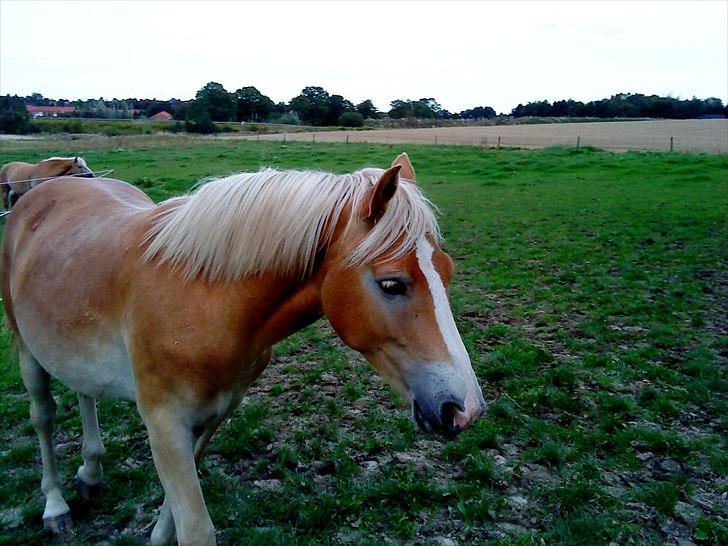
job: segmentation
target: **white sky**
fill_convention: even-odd
[[[571,98],[585,101],[607,97],[620,91],[687,97],[728,99],[728,1],[646,2],[329,2],[37,2],[0,0],[0,94],[29,94],[37,91],[50,98],[191,98],[207,81],[219,81],[229,91],[252,84],[275,101],[289,101],[306,85],[319,85],[356,103],[370,97],[381,110],[388,110],[390,100],[434,97],[450,112],[487,104],[502,113],[530,100]]]

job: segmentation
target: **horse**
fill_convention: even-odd
[[[55,177],[65,176],[94,177],[93,173],[88,167],[84,159],[78,156],[68,158],[52,157],[35,164],[31,164],[23,162],[11,162],[3,166],[0,172],[0,185],[2,189],[4,210],[9,210],[20,197],[39,184]]]
[[[42,489],[45,499],[44,526],[61,533],[73,526],[55,463],[51,434],[56,407],[49,386],[53,376],[78,394],[83,427],[82,463],[76,475],[80,498],[93,499],[101,485],[103,446],[96,413],[96,399],[118,398],[134,401],[146,428],[156,470],[166,496],[151,535],[151,544],[169,544],[176,534],[179,544],[215,544],[215,530],[206,507],[196,469],[214,432],[239,404],[246,390],[269,363],[273,344],[325,316],[341,340],[364,356],[378,372],[409,401],[414,421],[422,431],[454,436],[471,425],[484,411],[483,395],[452,314],[446,290],[454,271],[452,259],[440,248],[440,234],[432,204],[419,189],[409,157],[401,153],[389,169],[368,168],[342,175],[311,171],[262,170],[208,181],[190,194],[156,204],[139,189],[120,180],[57,178],[34,189],[34,199],[20,199],[8,221],[2,249],[2,292],[7,318],[16,343],[23,381],[30,395],[30,417],[40,442],[43,467]]]

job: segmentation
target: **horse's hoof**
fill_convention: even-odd
[[[79,497],[82,501],[90,502],[94,500],[99,497],[101,492],[102,486],[102,482],[93,485],[89,485],[80,478],[76,477],[76,490]]]
[[[72,529],[73,525],[70,512],[67,512],[53,517],[43,518],[43,522],[44,528],[50,530],[56,534],[66,534]]]

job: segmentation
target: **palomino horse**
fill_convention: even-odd
[[[12,162],[4,165],[0,171],[0,184],[3,196],[3,207],[8,211],[18,199],[32,188],[41,183],[55,177],[68,176],[93,177],[93,173],[88,167],[83,158],[77,156],[69,158],[53,157],[42,161],[36,164],[30,164],[22,162]]]
[[[363,354],[376,370],[411,402],[414,418],[423,430],[454,434],[469,426],[484,410],[483,396],[448,304],[446,289],[453,272],[452,260],[438,246],[438,227],[430,205],[417,188],[409,159],[403,153],[389,170],[366,169],[350,174],[266,170],[219,179],[201,186],[195,193],[155,205],[140,189],[114,179],[54,179],[34,190],[34,199],[20,199],[7,223],[3,251],[2,291],[8,319],[16,338],[23,380],[31,396],[31,419],[39,437],[43,464],[44,524],[58,532],[71,524],[55,462],[51,438],[55,404],[48,385],[51,375],[78,393],[83,425],[83,464],[77,472],[80,495],[88,497],[101,483],[103,449],[95,409],[96,398],[120,398],[135,401],[146,426],[156,468],[166,496],[152,535],[152,544],[167,544],[176,536],[180,544],[214,544],[215,532],[204,501],[196,469],[208,440],[270,361],[271,345],[325,315],[343,341]]]

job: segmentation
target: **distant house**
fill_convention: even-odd
[[[76,108],[72,106],[42,106],[26,105],[26,109],[31,116],[35,118],[38,117],[56,117],[63,114],[71,114],[75,112]]]
[[[150,120],[157,121],[168,121],[172,119],[172,115],[165,111],[161,111],[154,115],[149,118]]]

